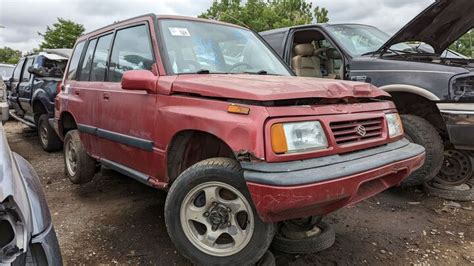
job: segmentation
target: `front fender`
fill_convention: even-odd
[[[258,158],[263,160],[265,158],[264,145],[264,124],[265,120],[268,116],[266,109],[261,106],[242,105],[250,108],[250,113],[245,115],[226,112],[230,103],[223,101],[219,101],[196,98],[188,98],[184,101],[183,97],[172,97],[171,104],[158,109],[159,111],[157,125],[161,125],[163,129],[160,141],[162,148],[167,150],[168,145],[176,134],[183,131],[190,130],[195,130],[205,132],[213,135],[225,143],[236,153],[243,152],[247,152]]]

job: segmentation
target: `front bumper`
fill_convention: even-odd
[[[450,140],[451,143],[458,149],[470,150],[474,150],[474,103],[439,103],[437,105],[443,118],[446,125]]]
[[[302,217],[327,214],[345,206],[356,203],[379,193],[390,187],[397,185],[412,172],[423,165],[425,157],[425,152],[422,146],[408,142],[405,138],[398,141],[374,148],[341,155],[334,155],[306,160],[278,163],[249,163],[243,162],[244,175],[247,185],[260,218],[266,222],[275,222]]]

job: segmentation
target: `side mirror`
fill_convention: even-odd
[[[47,74],[44,68],[42,67],[35,68],[34,66],[29,66],[27,70],[30,74],[33,74],[39,76],[46,76]]]
[[[147,70],[131,70],[125,72],[122,77],[121,86],[122,84],[122,89],[127,90],[144,90],[151,93],[156,93],[157,80],[157,76],[154,75],[151,71]]]

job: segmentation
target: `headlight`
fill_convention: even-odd
[[[385,115],[386,119],[388,125],[389,135],[391,138],[404,134],[403,129],[403,128],[400,117],[398,113],[391,113]]]
[[[279,154],[296,152],[308,150],[323,149],[327,148],[328,144],[326,136],[320,122],[316,121],[308,121],[306,122],[280,123],[272,125],[271,132],[272,148],[274,152]]]

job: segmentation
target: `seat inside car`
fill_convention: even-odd
[[[321,63],[319,58],[316,56],[314,56],[314,46],[310,43],[305,43],[301,44],[294,45],[294,55],[292,59],[291,66],[296,71],[297,76],[310,77],[322,77],[321,66],[320,68]]]

